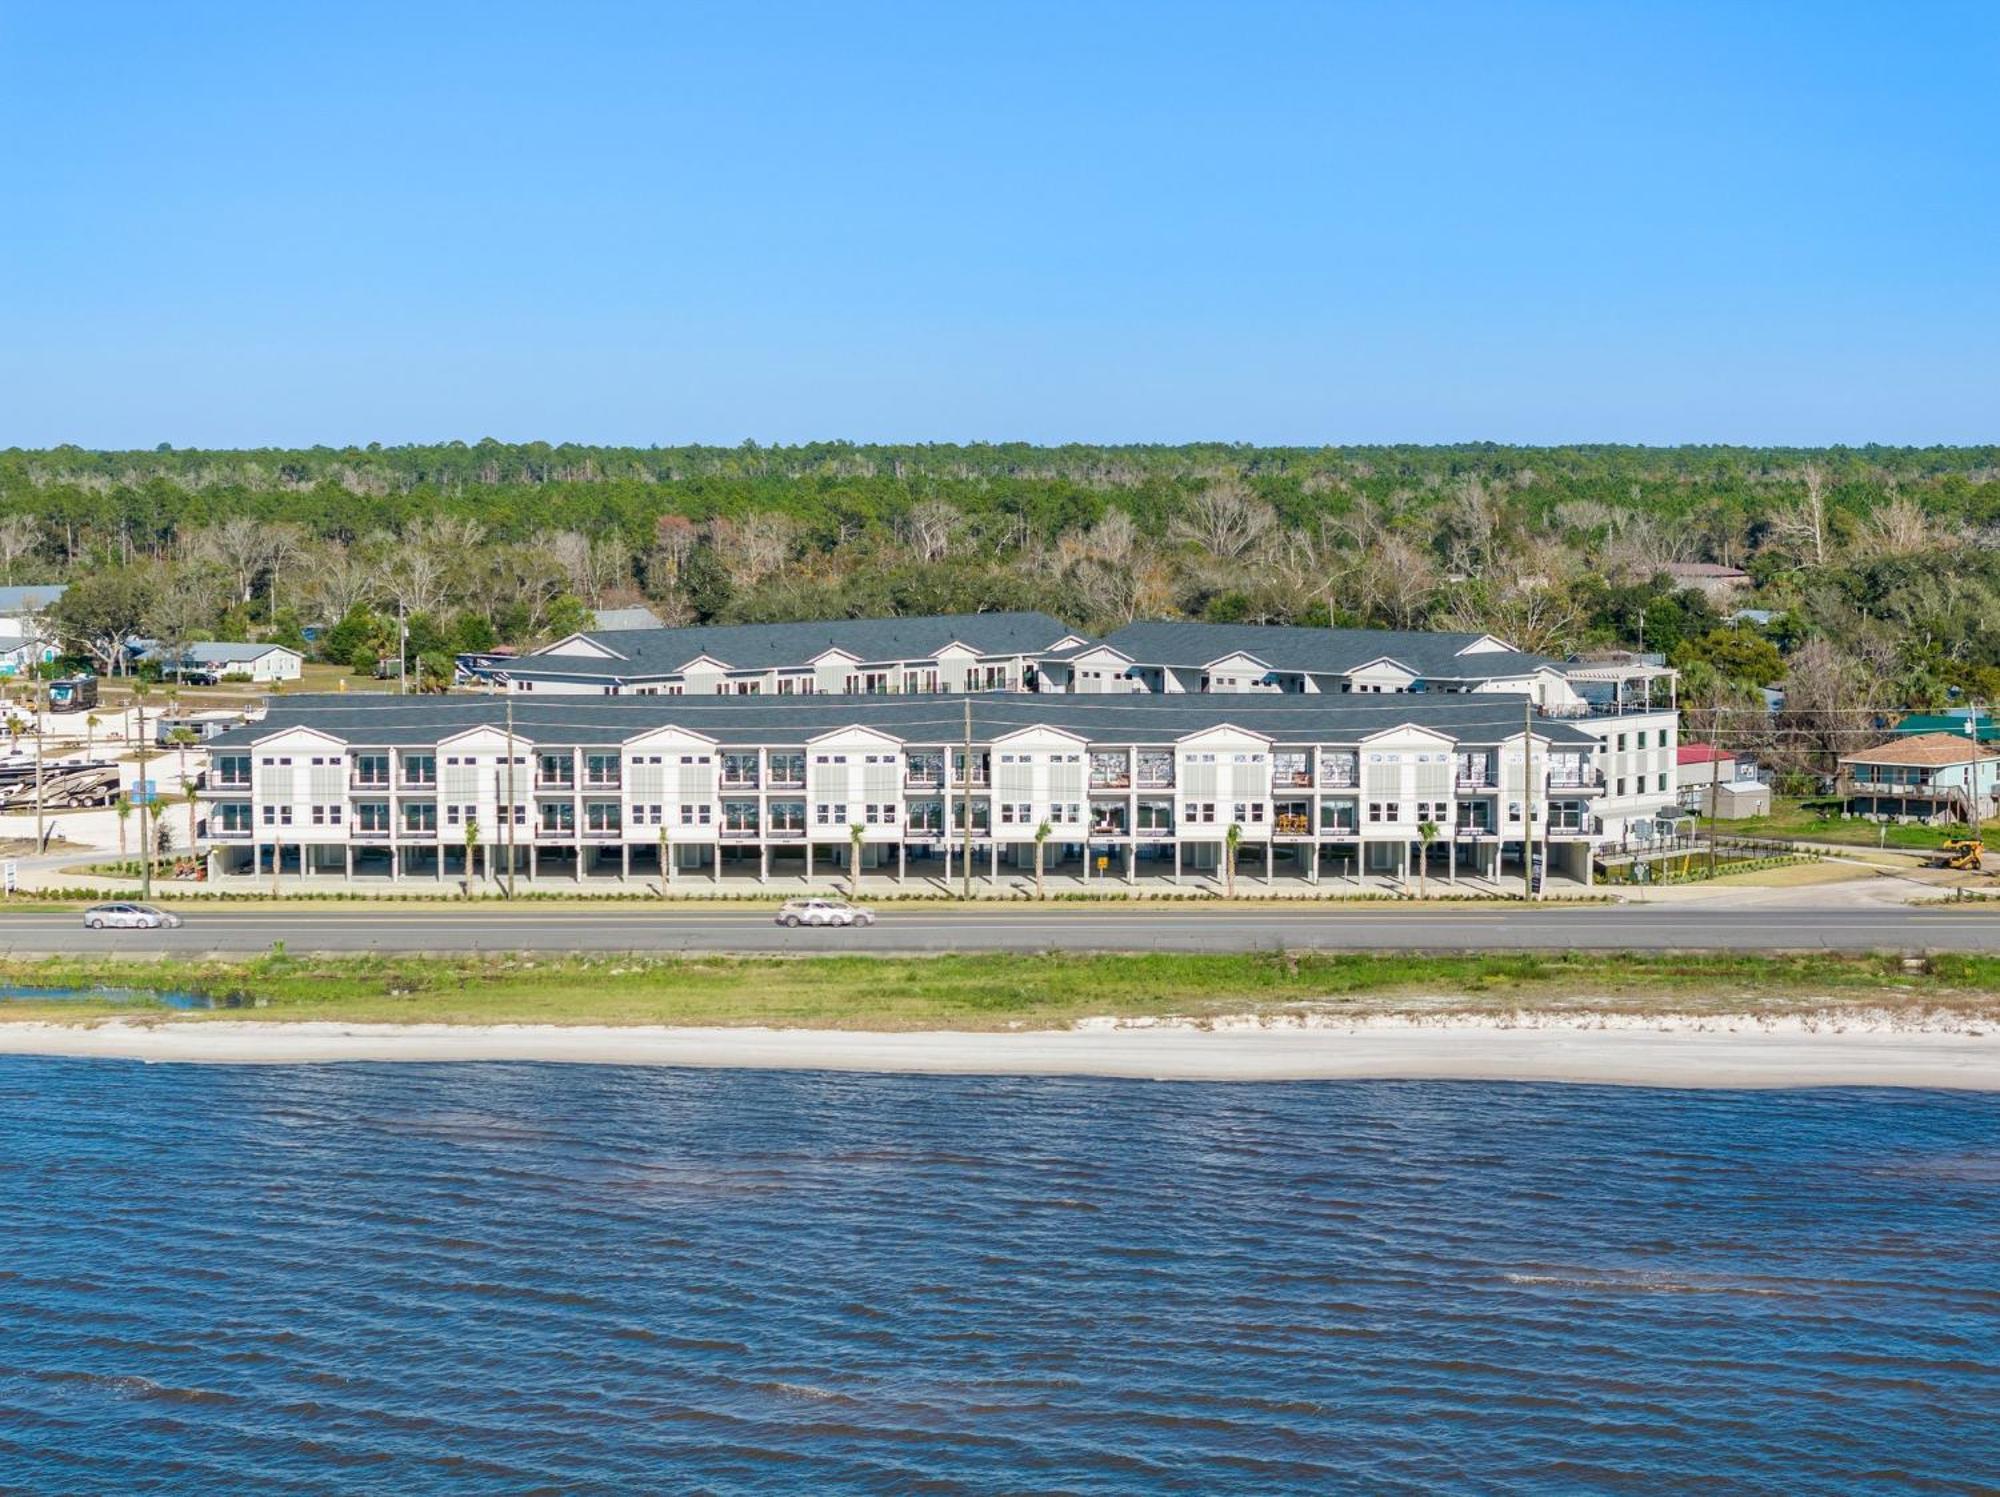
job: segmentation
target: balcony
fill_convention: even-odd
[[[1101,774],[1093,772],[1089,782],[1089,789],[1093,792],[1129,789],[1132,785],[1132,777],[1127,773],[1113,774]]]
[[[534,789],[540,793],[554,792],[561,793],[573,792],[577,785],[573,778],[556,778],[537,776],[534,783]]]
[[[761,834],[760,828],[754,824],[747,826],[725,826],[720,829],[718,835],[722,840],[741,841],[757,839]],[[690,831],[696,830],[690,827]]]
[[[906,772],[904,783],[907,788],[937,788],[943,783],[940,771],[911,768]]]
[[[212,841],[248,841],[254,836],[254,829],[250,827],[225,827],[207,826],[205,830],[206,837]]]
[[[437,829],[433,827],[415,827],[404,825],[396,836],[398,841],[428,841],[437,839]]]
[[[1320,788],[1327,789],[1353,790],[1359,788],[1357,774],[1350,769],[1330,770],[1322,768],[1319,784]]]
[[[1605,784],[1605,777],[1600,770],[1591,769],[1579,772],[1563,771],[1551,771],[1544,782],[1549,790],[1603,789]]]
[[[1484,772],[1462,773],[1455,778],[1456,789],[1461,792],[1481,793],[1495,791],[1499,788],[1496,782]]]

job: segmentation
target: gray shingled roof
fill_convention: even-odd
[[[519,737],[547,745],[611,745],[659,726],[675,725],[731,745],[800,744],[821,734],[852,725],[870,726],[908,742],[943,744],[963,739],[965,704],[971,702],[974,738],[982,742],[1030,725],[1066,729],[1097,743],[1164,743],[1226,723],[1288,743],[1345,742],[1408,722],[1428,727],[1470,744],[1494,744],[1520,731],[1524,698],[1508,694],[1303,696],[996,694],[906,696],[743,696],[515,698],[512,721]],[[401,697],[363,694],[314,694],[274,700],[266,720],[209,739],[209,749],[247,747],[281,728],[312,727],[357,745],[424,745],[474,726],[505,724],[506,703],[494,696]],[[1553,743],[1582,746],[1595,741],[1570,723],[1538,718],[1537,733]]]
[[[690,660],[704,655],[741,670],[804,664],[830,648],[840,648],[868,663],[926,659],[956,640],[985,655],[1034,655],[1073,632],[1058,620],[1042,612],[997,612],[969,614],[658,629],[584,631],[587,637],[624,658],[603,660],[580,656],[526,655],[510,671],[514,674],[626,679],[675,673]]]
[[[297,655],[290,647],[271,642],[258,643],[210,641],[189,643],[184,647],[183,656],[190,663],[208,665],[251,663],[274,651],[285,650]]]
[[[0,587],[0,615],[13,615],[48,608],[67,591],[67,584],[45,584],[41,585],[20,585]]]
[[[1425,679],[1487,679],[1524,674],[1551,662],[1544,657],[1510,650],[1467,655],[1460,653],[1488,636],[1475,633],[1354,629],[1318,629],[1290,626],[1215,624],[1184,621],[1140,621],[1113,632],[1104,640],[1142,665],[1194,669],[1236,652],[1247,653],[1279,671],[1342,675],[1382,658],[1392,659]]]

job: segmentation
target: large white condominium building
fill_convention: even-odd
[[[531,698],[328,695],[280,698],[265,719],[209,740],[201,841],[218,880],[297,874],[309,879],[440,880],[507,869],[532,882],[659,878],[755,884],[841,870],[858,838],[865,867],[902,879],[949,879],[971,865],[982,878],[1031,867],[1038,832],[1051,870],[1116,881],[1175,879],[1217,869],[1233,836],[1249,884],[1334,877],[1519,879],[1527,849],[1558,879],[1588,882],[1606,788],[1603,742],[1570,720],[1535,715],[1527,697],[1496,695],[1276,697],[989,694],[956,698],[881,696]]]
[[[1656,663],[1628,658],[1593,661],[1560,660],[1519,650],[1490,634],[1403,630],[1331,629],[1161,621],[1135,622],[1098,641],[1070,631],[1050,615],[1030,612],[671,629],[603,631],[574,635],[525,657],[467,657],[464,672],[521,693],[678,696],[815,694],[910,695],[976,691],[1030,691],[1041,695],[1294,696],[1300,697],[1526,695],[1544,716],[1568,720],[1599,743],[1606,790],[1592,811],[1596,834],[1614,843],[1650,833],[1654,818],[1677,805],[1675,673]]]

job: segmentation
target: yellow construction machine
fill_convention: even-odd
[[[1931,866],[1960,871],[1981,871],[1984,852],[1984,842],[1974,836],[1949,840],[1943,843],[1933,861]]]

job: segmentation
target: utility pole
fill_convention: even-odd
[[[135,682],[134,696],[138,706],[138,785],[140,808],[140,821],[142,898],[150,900],[153,853],[153,825],[154,819],[153,798],[147,784],[147,745],[144,720],[143,699],[137,688],[144,682]]]
[[[506,758],[506,842],[508,855],[507,876],[507,897],[511,900],[515,895],[515,868],[517,856],[515,821],[517,813],[514,772],[515,768],[515,743],[511,686],[503,688],[505,698]]]
[[[43,752],[46,703],[46,683],[37,665],[35,700],[35,792],[36,814],[36,852],[43,852],[46,835],[45,825]]]
[[[1712,716],[1710,739],[1711,756],[1710,765],[1708,846],[1708,871],[1711,881],[1717,874],[1717,817],[1719,790],[1719,744],[1721,709],[1718,705]]]
[[[1534,776],[1532,698],[1524,698],[1524,823],[1522,843],[1523,882],[1524,900],[1532,901],[1535,896],[1532,865],[1534,844]]]
[[[960,802],[960,814],[963,846],[962,885],[962,897],[969,901],[972,897],[972,871],[973,852],[971,826],[971,802],[973,753],[972,706],[969,696],[964,700],[964,772],[965,780]]]

